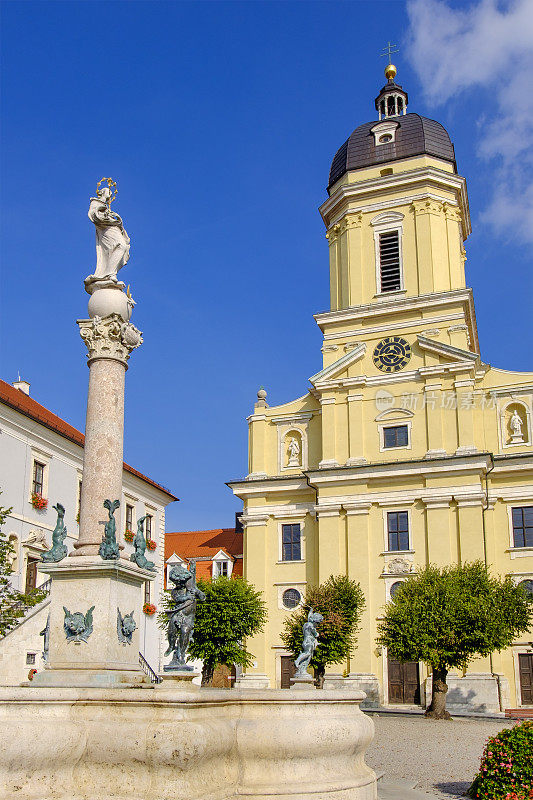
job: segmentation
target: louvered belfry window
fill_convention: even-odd
[[[400,251],[399,250],[399,230],[395,230],[379,234],[379,241],[380,271],[381,292],[395,291],[401,289]]]

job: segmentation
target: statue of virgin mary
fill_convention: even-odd
[[[97,190],[97,197],[92,197],[88,213],[89,219],[94,223],[96,232],[96,244],[97,260],[95,272],[85,280],[87,290],[91,293],[97,286],[103,282],[118,284],[117,272],[129,261],[130,239],[123,225],[121,217],[110,209],[110,202],[112,193],[110,187],[105,187]]]

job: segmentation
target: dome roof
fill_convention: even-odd
[[[380,164],[424,154],[432,155],[452,163],[456,172],[454,148],[448,133],[440,123],[412,112],[388,118],[399,124],[392,143],[376,145],[371,129],[380,123],[376,120],[359,126],[337,152],[331,166],[327,191],[348,171]]]

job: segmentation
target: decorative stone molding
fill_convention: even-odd
[[[451,205],[448,203],[444,203],[443,208],[446,218],[453,221],[461,222],[462,218],[460,210],[455,206]]]
[[[416,567],[412,561],[403,557],[398,556],[388,560],[384,563],[382,574],[397,575],[409,574],[416,571]]]
[[[419,215],[428,214],[433,214],[440,215],[443,211],[443,204],[440,202],[429,198],[424,200],[413,201],[411,206],[415,213]]]
[[[89,320],[77,320],[80,330],[80,334],[88,349],[88,364],[97,359],[105,358],[120,361],[125,367],[132,351],[143,343],[142,333],[129,322],[124,322],[117,313],[104,318],[95,317]]]

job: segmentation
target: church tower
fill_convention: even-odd
[[[471,230],[465,177],[458,174],[453,144],[442,124],[410,111],[407,92],[396,81],[396,67],[388,63],[385,83],[375,100],[376,118],[357,127],[335,154],[329,171],[328,196],[320,208],[329,249],[330,309],[314,316],[323,335],[321,365],[303,396],[278,407],[268,406],[266,391],[260,390],[249,423],[249,465],[247,477],[229,485],[244,502],[244,565],[246,577],[263,592],[270,612],[265,632],[247,643],[258,664],[242,680],[256,686],[287,686],[292,663],[279,638],[285,616],[304,601],[306,588],[343,573],[359,582],[367,600],[355,654],[346,662],[327,669],[368,692],[367,705],[425,704],[425,665],[393,663],[375,644],[379,614],[403,581],[427,563],[442,565],[482,559],[498,574],[509,574],[533,589],[533,451],[531,425],[533,410],[533,374],[499,370],[481,361],[472,292],[465,281],[465,242]],[[472,677],[450,676],[458,682],[456,696],[498,712],[504,701],[516,705],[525,702],[519,676],[533,674],[533,660],[518,642],[515,648],[471,665]]]

